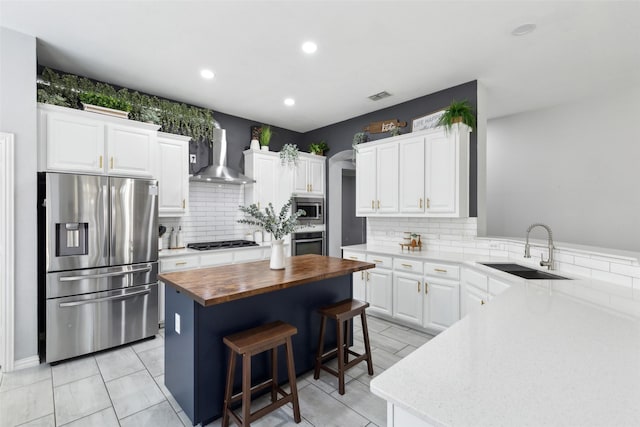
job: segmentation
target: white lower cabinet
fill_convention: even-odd
[[[463,317],[477,310],[488,302],[489,295],[481,291],[476,288],[471,287],[467,287],[465,290],[463,297],[464,297],[463,303],[464,310]]]
[[[402,321],[422,326],[423,320],[423,279],[421,275],[393,272],[393,317]]]
[[[367,301],[366,289],[367,291],[366,282],[366,271],[361,271],[359,272],[353,273],[352,284],[353,294],[353,298],[362,301]]]
[[[377,268],[366,271],[367,302],[370,304],[370,311],[388,316],[392,316],[392,285],[392,270]]]
[[[433,279],[426,277],[424,283],[425,294],[424,301],[424,327],[437,332],[443,331],[460,319],[459,304],[460,298],[459,283],[455,281],[443,279]]]

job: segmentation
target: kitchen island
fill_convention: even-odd
[[[227,351],[222,340],[224,336],[276,320],[282,320],[296,327],[299,331],[293,338],[295,368],[298,375],[313,368],[317,346],[320,318],[317,308],[352,297],[352,273],[376,267],[369,263],[315,255],[288,257],[285,270],[269,270],[269,260],[162,274],[158,277],[167,285],[165,289],[165,384],[192,422],[205,424],[221,415],[222,409],[227,358]],[[265,354],[254,358],[252,376],[256,382],[267,378],[269,370],[268,359]],[[286,372],[283,358],[279,358],[280,382],[285,382]],[[327,336],[335,336],[335,325],[328,325]],[[239,387],[240,375],[236,375]]]

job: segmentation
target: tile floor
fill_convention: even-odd
[[[27,426],[97,426],[101,427],[120,426],[124,427],[145,426],[192,426],[189,420],[163,384],[164,376],[163,330],[155,339],[80,358],[54,366],[44,365],[3,375],[0,385],[0,427]],[[368,386],[371,380],[366,371],[366,364],[362,363],[347,372],[346,394],[342,396],[337,392],[337,379],[324,371],[316,382],[310,372],[298,378],[299,398],[303,419],[299,426],[356,426],[381,427],[386,425],[386,403],[371,393]],[[430,339],[429,335],[373,317],[368,316],[375,375],[380,373]],[[258,421],[255,426],[295,426],[290,405],[286,405]],[[354,346],[356,351],[363,351],[361,328],[355,321]],[[256,405],[263,405],[268,395],[256,401]],[[220,427],[220,419],[208,425]]]

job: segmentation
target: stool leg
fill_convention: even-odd
[[[345,373],[344,366],[344,346],[343,325],[343,321],[337,319],[337,348],[338,364],[339,394],[344,396],[345,390],[345,386],[344,377]]]
[[[320,367],[322,363],[322,356],[324,352],[324,338],[326,323],[326,318],[323,314],[321,317],[321,324],[319,338],[318,349],[316,359],[314,374],[314,378],[316,381],[319,377],[320,371]]]
[[[222,422],[222,427],[229,427],[229,415],[228,411],[232,410],[230,409],[230,400],[232,396],[233,382],[234,382],[235,366],[236,355],[233,350],[230,350],[229,363],[228,362],[227,380],[226,384],[224,402]]]
[[[367,360],[368,374],[373,375],[374,373],[369,339],[367,321],[366,320],[366,315],[365,311],[362,311],[361,316],[362,325],[364,342],[365,346],[365,351],[367,356]]]
[[[345,335],[345,343],[344,354],[345,364],[348,364],[349,354],[349,350],[351,338],[351,329],[352,319],[347,319],[345,323],[346,332]]]
[[[290,386],[290,390],[292,397],[292,402],[294,414],[294,419],[296,423],[301,423],[301,417],[300,413],[298,395],[296,379],[291,338],[287,336],[285,345],[287,354],[287,362],[289,382]]]
[[[272,350],[272,380],[271,397],[271,401],[274,402],[277,400],[278,374],[278,367],[277,354],[278,348],[274,347]]]
[[[242,400],[242,410],[243,416],[242,423],[242,427],[246,427],[250,426],[251,402],[251,353],[243,353],[243,370],[242,393],[243,391]]]

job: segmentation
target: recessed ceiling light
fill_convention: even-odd
[[[213,71],[207,69],[203,69],[200,73],[203,79],[212,79],[214,78],[214,74]]]
[[[317,46],[314,42],[308,41],[304,43],[303,42],[302,49],[303,51],[308,54],[311,54],[317,51]]]
[[[295,100],[292,98],[287,98],[284,100],[284,104],[288,106],[293,106],[295,104]]]
[[[520,25],[512,30],[511,34],[514,36],[520,36],[528,34],[532,32],[536,29],[536,25],[532,23],[528,23]]]

